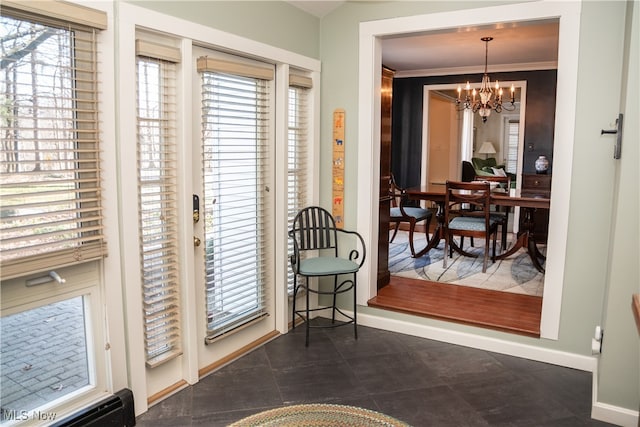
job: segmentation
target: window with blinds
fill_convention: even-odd
[[[505,168],[507,172],[514,173],[514,175],[517,171],[518,154],[519,140],[519,121],[508,120],[505,128],[507,145],[506,162]]]
[[[202,112],[203,193],[204,199],[201,209],[204,215],[206,303],[207,307],[207,342],[239,328],[267,315],[266,272],[265,258],[266,248],[265,224],[268,217],[265,181],[269,168],[268,149],[270,137],[269,109],[273,69],[258,67],[203,57],[198,60],[198,70],[201,76]]]
[[[106,256],[102,216],[98,97],[97,29],[106,26],[106,17],[98,13],[96,28],[70,23],[73,17],[58,21],[50,16],[30,14],[20,10],[20,3],[6,1],[0,17],[2,52],[0,87],[2,98],[0,172],[0,273],[3,280],[41,271],[98,259]],[[67,8],[63,8],[52,16],[64,16]]]
[[[161,51],[171,53],[173,49],[138,40],[137,45],[137,130],[139,229],[145,348],[147,366],[156,366],[181,354],[181,338],[178,243],[176,144],[176,65],[172,60],[160,59],[156,56],[179,59],[179,51],[175,50],[174,55],[162,55]]]
[[[308,123],[309,110],[308,105],[309,90],[312,81],[303,81],[291,75],[288,96],[289,103],[288,108],[288,186],[287,210],[288,218],[288,229],[292,229],[293,221],[298,212],[308,204],[307,190],[308,186],[308,134],[309,130]],[[287,289],[290,296],[293,292],[294,273],[289,262],[287,278]],[[288,238],[288,259],[293,253],[293,241]]]

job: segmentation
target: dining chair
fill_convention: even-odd
[[[495,210],[490,213],[492,217],[500,221],[501,233],[501,251],[506,251],[508,228],[509,215],[511,210],[509,206],[495,207]],[[508,176],[476,176],[474,180],[477,181],[482,181],[495,182],[499,183],[499,189],[504,191],[508,194],[511,187],[511,178]]]
[[[395,223],[394,230],[389,242],[393,242],[399,229],[401,223],[409,223],[409,245],[412,257],[415,258],[416,254],[414,243],[414,233],[417,222],[425,221],[425,233],[427,241],[429,240],[429,228],[431,219],[433,215],[432,211],[418,206],[410,206],[406,204],[407,198],[405,189],[398,186],[395,181],[394,175],[391,173],[389,191],[391,199],[390,218],[389,223]]]
[[[468,182],[446,181],[446,187],[444,213],[444,230],[445,250],[443,260],[443,267],[447,268],[447,259],[451,256],[450,252],[451,248],[465,256],[476,257],[476,255],[467,252],[454,243],[453,236],[481,238],[485,240],[483,267],[482,272],[485,273],[488,265],[490,240],[493,235],[493,250],[492,257],[496,256],[496,243],[499,220],[491,217],[490,206],[491,187],[489,182]],[[462,205],[471,207],[471,209],[461,209]]]
[[[363,238],[359,233],[338,228],[332,215],[325,209],[315,206],[310,206],[299,211],[294,219],[291,230],[287,233],[293,241],[293,253],[290,258],[291,265],[294,275],[292,319],[293,323],[292,328],[295,328],[296,316],[302,318],[306,327],[305,347],[309,345],[309,329],[343,326],[350,324],[354,324],[354,335],[357,340],[356,297],[357,273],[364,263],[366,256],[366,250]],[[328,309],[332,310],[331,324],[310,325],[310,313]],[[337,296],[352,290],[353,310],[352,315],[347,314],[336,305]],[[310,308],[309,293],[330,296],[332,300],[332,305]],[[333,286],[328,290],[320,286],[319,280],[312,281],[316,284],[310,284],[310,278],[333,276]],[[305,290],[306,302],[304,309],[296,310],[296,297],[301,288]],[[336,311],[348,320],[336,324]],[[298,284],[298,276],[304,279]]]

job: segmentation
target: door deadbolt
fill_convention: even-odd
[[[194,194],[192,200],[193,204],[193,222],[196,223],[200,220],[200,200],[198,195]]]
[[[195,236],[193,238],[194,247],[199,247],[201,244],[201,239]]]

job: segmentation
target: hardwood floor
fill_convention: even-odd
[[[390,284],[378,290],[378,295],[367,302],[369,306],[423,316],[441,319],[535,337],[540,337],[540,320],[542,304],[542,297],[502,292],[463,286],[391,276]]]

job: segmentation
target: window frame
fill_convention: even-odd
[[[136,43],[137,52],[136,65],[138,128],[137,146],[138,162],[138,210],[141,277],[143,298],[143,316],[146,363],[147,367],[156,367],[182,354],[182,302],[180,284],[179,233],[177,209],[178,202],[176,115],[176,80],[177,68],[176,64],[180,59],[180,51],[170,46],[152,43],[139,39]],[[157,66],[157,100],[146,102],[155,104],[150,108],[158,110],[141,117],[141,63]],[[145,169],[143,155],[150,156],[155,154],[156,165]],[[157,171],[158,177],[152,181],[143,178],[143,171]],[[150,216],[156,227],[147,227],[144,218]],[[156,133],[148,138],[143,138],[144,130]],[[156,148],[152,148],[150,139],[155,139]],[[147,117],[155,112],[156,117]],[[161,205],[158,209],[154,208],[157,203]],[[159,254],[158,241],[162,248]],[[150,201],[151,196],[155,200],[155,204]]]
[[[57,273],[67,281],[63,285],[53,281],[33,288],[25,286],[28,279],[42,277],[42,272],[10,279],[2,279],[0,285],[2,314],[9,313],[58,301],[78,290],[78,294],[85,294],[90,298],[91,316],[89,323],[92,341],[88,348],[95,360],[96,379],[94,388],[85,392],[78,393],[63,401],[55,401],[46,409],[56,413],[56,420],[62,419],[87,406],[98,402],[119,389],[127,387],[128,373],[126,369],[111,370],[111,366],[127,367],[127,357],[123,324],[122,287],[105,285],[121,282],[121,259],[117,256],[110,256],[102,259],[57,269]],[[23,9],[22,13],[32,13],[44,18],[56,16],[71,19],[75,16],[89,21],[98,18],[102,30],[97,32],[98,70],[100,77],[98,85],[98,108],[101,122],[100,131],[102,141],[116,141],[115,112],[115,76],[113,67],[104,66],[115,62],[115,40],[113,8],[111,4],[90,2],[82,0],[31,2],[5,0],[2,5],[3,9],[10,6]],[[120,246],[117,236],[118,225],[118,200],[116,186],[116,144],[103,144],[101,148],[102,180],[106,183],[102,191],[103,224],[109,238],[109,248],[112,254],[118,254]]]
[[[211,153],[203,158],[202,171],[211,171],[212,175],[203,175],[203,200],[215,200],[215,204],[202,210],[205,264],[205,282],[207,322],[205,342],[209,344],[271,314],[269,309],[271,300],[269,279],[268,232],[271,198],[269,189],[274,161],[272,155],[274,116],[272,112],[275,98],[274,69],[267,64],[252,63],[241,58],[217,58],[205,56],[198,58],[197,64],[202,96],[201,112],[203,129],[201,139],[203,153]],[[255,247],[252,239],[238,238],[236,231],[256,225]],[[252,185],[239,193],[227,187],[234,181],[237,185]],[[256,275],[251,275],[246,269],[253,261]],[[233,216],[220,216],[224,210],[237,213]],[[249,202],[248,210],[238,208],[245,202]],[[251,296],[255,290],[255,307],[247,307],[254,302]],[[235,247],[242,245],[242,258]],[[249,218],[255,209],[255,218]],[[208,183],[207,177],[215,179]],[[210,241],[215,245],[209,248]],[[243,172],[248,167],[251,171]],[[255,257],[250,257],[255,250]]]
[[[309,127],[312,122],[310,115],[310,103],[312,84],[311,79],[304,76],[299,76],[295,74],[290,74],[288,91],[287,142],[287,229],[291,229],[293,221],[299,210],[309,205],[309,182],[312,178],[312,169],[310,165],[309,154],[311,150]],[[287,293],[290,298],[293,294],[293,273],[290,261],[287,270]],[[289,259],[293,254],[293,242],[288,238],[287,251]],[[303,166],[292,168],[292,161]],[[297,199],[292,200],[293,196]]]
[[[56,64],[52,75],[47,62],[38,65],[37,56],[32,59],[31,86],[38,85],[39,92],[32,99],[44,98],[44,103],[38,105],[31,119],[18,115],[19,121],[15,129],[20,135],[15,142],[33,143],[34,170],[30,173],[38,179],[33,182],[46,190],[30,191],[24,186],[16,195],[24,195],[22,201],[16,200],[16,215],[7,217],[7,231],[15,231],[14,243],[5,248],[16,256],[3,259],[0,272],[3,280],[19,277],[34,272],[44,271],[103,258],[107,253],[103,221],[104,215],[102,192],[101,130],[99,49],[100,30],[73,22],[44,17],[39,13],[15,5],[3,8],[3,16],[19,21],[62,31],[60,43],[67,37],[73,42],[67,56],[60,56],[61,61],[68,60],[68,64]],[[52,101],[69,103],[68,110],[56,107],[56,111],[69,112],[65,117],[51,115],[46,95],[48,90],[56,90]],[[45,81],[57,78],[59,70],[67,71],[66,80],[60,72],[60,80],[70,85],[65,87],[69,94],[50,83],[34,83],[34,66],[41,68],[36,76]],[[43,164],[52,164],[50,171],[59,170],[57,179],[54,174],[46,175],[40,168]],[[31,221],[34,214],[25,205],[37,209],[38,221]],[[64,11],[80,13],[73,5],[67,5]],[[46,158],[53,155],[60,156],[55,162]],[[18,222],[13,228],[8,222],[11,218]],[[60,152],[73,157],[62,159]],[[16,197],[7,192],[7,200]],[[43,143],[53,147],[41,148]],[[63,218],[59,212],[67,212]],[[7,168],[11,162],[6,159]],[[9,181],[15,185],[19,181]],[[68,200],[65,207],[61,203]],[[13,94],[18,99],[19,93]],[[60,189],[63,184],[68,187]]]
[[[179,75],[179,138],[187,142],[199,140],[199,129],[192,126],[190,114],[184,113],[193,109],[191,93],[194,79],[198,78],[194,67],[189,65],[194,51],[203,48],[235,53],[244,57],[261,59],[274,65],[276,70],[275,147],[276,168],[271,190],[275,197],[275,226],[270,232],[274,235],[272,256],[275,264],[272,280],[276,287],[275,304],[275,332],[286,333],[290,318],[287,314],[286,273],[287,268],[286,245],[286,174],[279,173],[286,164],[286,92],[289,67],[309,73],[314,82],[310,104],[312,109],[309,135],[313,146],[309,156],[313,159],[319,158],[319,87],[321,64],[319,60],[179,18],[127,3],[119,3],[119,48],[116,71],[122,77],[116,93],[122,99],[127,99],[136,88],[129,78],[135,71],[135,41],[140,31],[152,34],[155,40],[166,38],[173,40],[173,45],[181,47],[182,59]],[[222,343],[202,348],[204,335],[200,328],[203,322],[199,312],[201,301],[198,297],[203,290],[184,285],[196,283],[199,279],[193,267],[199,254],[192,244],[194,235],[200,231],[201,222],[195,226],[191,220],[194,177],[188,173],[180,175],[180,203],[178,210],[181,217],[181,250],[183,303],[185,307],[196,308],[183,311],[184,355],[176,360],[181,365],[167,363],[156,372],[145,369],[142,327],[130,322],[124,325],[128,339],[127,360],[130,365],[128,384],[134,393],[136,412],[141,414],[154,401],[162,398],[162,390],[184,381],[193,384],[210,370],[202,370],[202,364],[214,366],[221,356]],[[120,279],[123,283],[126,318],[139,316],[141,297],[139,289],[139,268],[137,244],[137,216],[122,213],[118,214],[120,235],[118,240],[122,261]],[[118,153],[119,171],[118,198],[120,206],[135,206],[137,194],[127,183],[135,181],[135,154],[129,141],[135,138],[135,112],[131,104],[127,102],[118,104]],[[198,155],[193,143],[180,144],[179,167],[191,168],[193,159]],[[310,161],[313,179],[309,183],[312,204],[318,200],[319,164]],[[244,345],[238,342],[243,332],[229,337],[229,346],[240,352]]]

